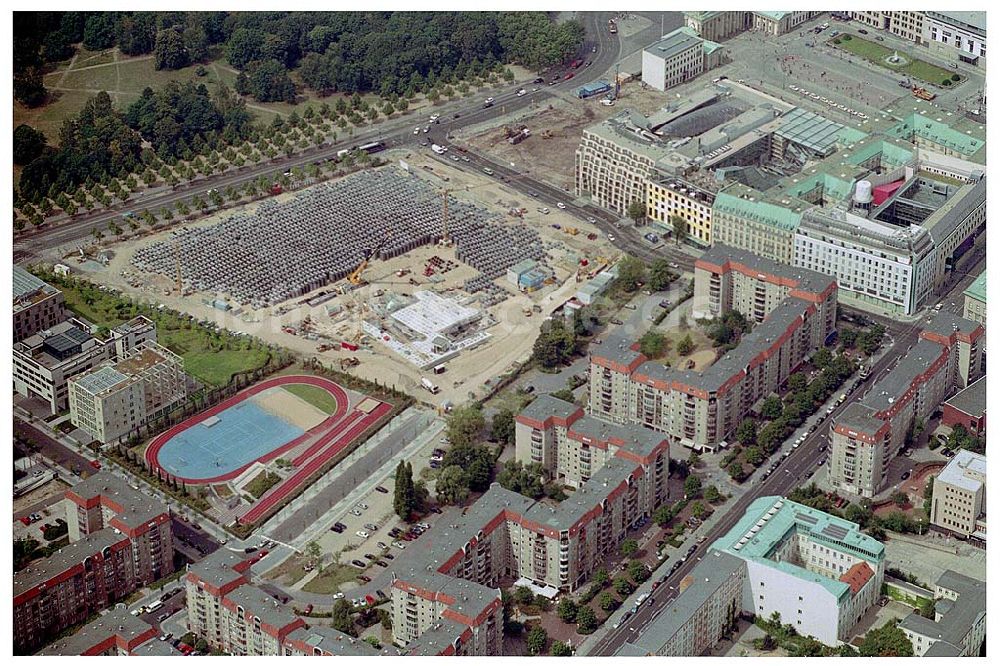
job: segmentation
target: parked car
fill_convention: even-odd
[[[867,35],[868,33],[868,31],[864,29],[859,29],[858,32],[860,34]]]
[[[374,561],[378,558],[377,557],[369,553],[365,553],[363,557],[368,560],[370,561]]]
[[[357,577],[362,583],[367,583],[371,582],[371,578],[365,575],[361,575]],[[361,603],[358,605],[364,605],[364,601],[363,600],[359,600]]]
[[[405,544],[404,544],[397,540],[394,540],[391,545],[396,548],[402,550],[406,548]]]
[[[381,567],[385,568],[389,567],[387,563],[381,560],[375,560],[375,564]]]
[[[362,530],[358,530],[355,534],[363,539],[367,539],[370,535],[367,531]]]
[[[909,478],[911,474],[911,470],[906,470],[901,476],[901,480],[905,480]]]
[[[371,523],[367,523],[363,526],[366,530],[375,531],[379,529],[378,525]]]
[[[376,486],[375,490],[378,492],[385,494],[389,493],[388,489],[387,489],[382,486]]]
[[[650,598],[650,594],[651,593],[647,592],[640,595],[636,600],[635,605],[637,606],[641,606],[643,602]]]
[[[351,514],[357,517],[359,517],[363,514],[360,510],[355,508],[350,511]]]

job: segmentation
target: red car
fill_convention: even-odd
[[[90,462],[90,466],[96,470],[100,470],[102,467],[100,462],[96,460]]]
[[[25,516],[19,519],[26,527],[32,523],[30,516]]]
[[[569,72],[564,76],[564,80],[569,80],[573,78],[575,74],[574,72]]]

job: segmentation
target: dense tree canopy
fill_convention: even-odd
[[[21,124],[14,130],[13,139],[13,155],[14,163],[20,165],[26,165],[39,156],[42,152],[46,145],[46,138],[43,133],[26,124]]]

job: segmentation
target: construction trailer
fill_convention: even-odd
[[[577,94],[580,99],[584,99],[611,91],[612,87],[610,83],[604,80],[600,80],[584,85],[577,89]]]

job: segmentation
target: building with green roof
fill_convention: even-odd
[[[963,318],[974,321],[986,326],[986,271],[984,270],[964,292],[965,300]]]
[[[763,257],[787,264],[793,264],[794,236],[801,220],[802,213],[810,207],[806,202],[792,197],[775,198],[738,183],[729,186],[717,193],[712,207],[712,238],[714,244],[722,244],[749,251]]]
[[[713,548],[744,560],[749,568],[743,610],[767,618],[778,612],[782,624],[791,624],[799,634],[811,636],[828,645],[834,646],[849,639],[859,619],[879,598],[885,570],[885,550],[883,544],[861,532],[857,524],[778,496],[764,496],[752,502],[739,522],[725,535],[713,543]]]

